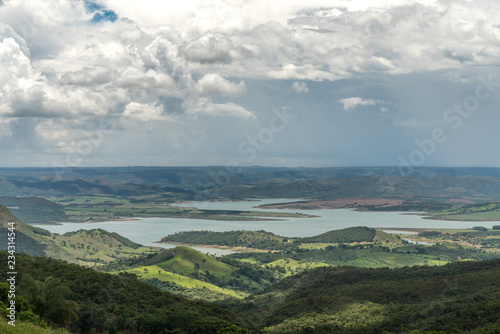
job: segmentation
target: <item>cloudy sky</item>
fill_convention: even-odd
[[[498,147],[500,136],[500,3],[496,0],[389,1],[309,0],[283,0],[270,2],[262,0],[183,1],[147,0],[2,0],[0,4],[0,167],[19,166],[131,166],[140,165],[177,166],[193,165],[340,166],[500,166]]]

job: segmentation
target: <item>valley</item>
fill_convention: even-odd
[[[246,169],[246,182],[208,187],[202,192],[196,189],[197,178],[187,178],[171,183],[173,171],[157,169],[153,178],[132,168],[119,171],[135,183],[122,183],[97,168],[84,179],[50,180],[39,171],[33,171],[21,182],[16,175],[4,176],[3,185],[10,185],[0,198],[0,233],[5,236],[10,221],[15,223],[19,265],[41,282],[54,276],[72,291],[71,299],[79,305],[75,319],[63,326],[68,332],[121,333],[299,333],[386,333],[438,331],[453,333],[459,330],[471,333],[494,332],[498,326],[495,317],[483,315],[480,322],[474,316],[499,307],[495,288],[500,254],[500,232],[497,220],[500,196],[495,187],[486,187],[478,194],[476,182],[496,182],[496,177],[479,175],[467,176],[445,176],[447,169],[437,170],[443,179],[427,182],[426,178],[393,179],[392,190],[380,188],[382,179],[372,175],[375,169],[341,170],[352,175],[339,179],[307,179],[320,171],[306,170]],[[38,316],[28,302],[20,311],[23,326],[58,327],[52,320]],[[121,284],[131,291],[146,290],[157,296],[127,312],[125,306],[136,293],[125,294]],[[430,318],[428,303],[444,306]],[[195,173],[210,176],[214,168],[199,168]],[[449,321],[459,311],[467,321]],[[36,189],[43,188],[48,192],[42,197]],[[112,307],[101,304],[106,300],[113,300]],[[5,238],[0,243],[2,250],[7,247]],[[76,168],[71,173],[90,173]],[[146,316],[141,307],[149,310]]]

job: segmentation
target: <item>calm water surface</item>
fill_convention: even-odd
[[[167,235],[182,231],[201,230],[207,230],[220,232],[234,230],[263,230],[284,236],[293,237],[305,237],[312,236],[332,230],[355,226],[365,226],[378,228],[471,228],[478,225],[490,228],[500,222],[471,222],[428,220],[416,215],[411,215],[394,212],[361,212],[348,209],[296,210],[272,210],[255,208],[256,205],[291,202],[298,200],[282,199],[265,199],[256,201],[226,202],[196,202],[180,204],[178,206],[193,207],[203,209],[242,210],[296,212],[320,216],[315,218],[291,218],[284,220],[260,221],[223,221],[177,218],[145,218],[129,221],[115,221],[96,223],[64,223],[60,225],[47,225],[42,227],[52,232],[60,234],[81,229],[85,230],[98,228],[117,233],[135,242],[149,246],[174,247],[174,245],[153,243]],[[205,252],[220,255],[232,252],[209,248],[192,247]]]

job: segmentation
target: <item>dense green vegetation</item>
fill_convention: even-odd
[[[394,333],[430,330],[456,333],[461,330],[473,333],[492,332],[499,327],[500,296],[497,288],[500,283],[500,259],[483,262],[461,262],[451,265],[435,267],[409,267],[393,270],[385,269],[366,269],[355,267],[317,268],[287,278],[244,301],[225,301],[226,307],[249,319],[269,333]],[[19,255],[19,265],[27,269],[40,283],[56,277],[72,292],[68,295],[78,306],[78,320],[73,321],[68,328],[86,333],[93,330],[99,333],[106,330],[131,333],[158,333],[166,328],[179,328],[181,333],[215,333],[234,324],[251,329],[245,322],[230,313],[204,303],[195,303],[160,292],[150,285],[141,284],[132,274],[108,275],[50,259]],[[36,308],[28,301],[23,312],[30,312]],[[167,281],[160,281],[159,285],[168,285]],[[150,266],[148,272],[159,268]],[[40,319],[35,316],[34,321],[40,323]],[[144,271],[145,267],[137,269]]]
[[[442,265],[447,263],[466,259],[473,260],[492,259],[500,256],[497,245],[496,232],[492,231],[479,235],[481,231],[471,230],[477,237],[469,244],[458,244],[465,241],[461,230],[451,238],[444,234],[449,242],[439,243],[440,239],[433,240],[429,239],[435,235],[442,235],[442,232],[421,233],[418,240],[431,243],[427,245],[419,245],[411,244],[397,236],[365,227],[352,227],[344,229],[331,231],[317,236],[305,238],[288,238],[261,231],[239,231],[221,232],[199,231],[183,232],[168,236],[161,240],[168,242],[178,242],[188,244],[207,244],[212,247],[227,246],[252,247],[243,253],[239,252],[225,256],[224,259],[234,259],[245,262],[259,265],[274,272],[277,279],[294,274],[319,266],[328,266],[349,265],[374,268],[385,267],[393,268],[418,265]],[[473,245],[480,244],[483,248],[477,248]],[[240,238],[245,235],[245,239]]]
[[[79,231],[60,236],[20,222],[87,221],[118,219],[125,217],[178,217],[198,219],[246,220],[291,216],[283,213],[257,213],[249,211],[206,210],[169,206],[174,202],[185,200],[228,199],[270,197],[310,199],[334,199],[348,197],[380,197],[404,200],[400,206],[364,206],[360,210],[426,211],[442,219],[485,220],[500,219],[500,169],[479,169],[417,168],[411,177],[400,177],[395,168],[242,168],[237,172],[227,172],[223,167],[177,168],[93,168],[52,170],[40,169],[0,169],[0,194],[25,197],[0,196],[0,203],[9,207],[14,215],[0,205],[0,234],[4,235],[7,222],[16,222],[18,252],[53,257],[113,272],[108,274],[54,260],[17,254],[17,266],[24,269],[19,276],[18,302],[20,319],[15,329],[0,320],[0,332],[53,334],[56,330],[50,327],[59,326],[76,333],[237,333],[262,331],[269,333],[408,333],[440,331],[448,333],[492,333],[500,331],[499,264],[498,260],[480,261],[499,257],[500,231],[484,229],[479,222],[473,230],[452,231],[438,230],[425,231],[409,238],[432,243],[428,245],[410,244],[396,236],[364,227],[329,232],[311,238],[290,238],[261,231],[235,231],[227,232],[191,231],[168,236],[161,241],[238,248],[247,251],[220,258],[208,256],[184,246],[165,251],[139,245],[117,234],[101,230]],[[6,287],[4,282],[0,287],[0,311],[5,315]],[[45,290],[57,299],[39,299]],[[219,306],[194,300],[216,301]],[[2,238],[0,247],[6,249],[6,238]]]
[[[160,242],[169,243],[181,243],[197,245],[212,245],[232,247],[245,247],[269,250],[280,249],[286,249],[289,239],[284,237],[279,236],[269,232],[261,231],[246,231],[242,230],[240,231],[214,232],[212,231],[195,231],[179,232],[162,238]]]
[[[19,222],[6,208],[0,206],[1,227],[5,230],[7,222],[14,221],[20,242],[29,252],[55,256],[79,263],[99,265],[101,270],[113,271],[112,275],[50,259],[17,254],[16,266],[24,269],[20,279],[18,299],[20,326],[34,333],[53,334],[54,330],[46,326],[61,326],[73,332],[86,333],[239,333],[263,331],[269,333],[391,333],[432,331],[482,333],[492,333],[500,328],[498,316],[500,310],[498,290],[499,261],[476,262],[480,260],[498,257],[500,231],[481,228],[452,231],[424,231],[413,238],[433,242],[433,246],[408,244],[397,236],[365,227],[356,227],[332,231],[310,238],[289,238],[262,231],[235,231],[227,232],[193,231],[174,234],[163,241],[261,249],[266,251],[239,253],[219,258],[203,254],[187,247],[178,247],[163,251],[143,247],[117,234],[100,230],[78,231],[59,236]],[[0,293],[0,309],[5,315],[6,293]],[[71,199],[77,201],[102,202],[103,198]],[[106,198],[108,205],[120,205],[120,201]],[[207,303],[194,300],[215,301],[227,309]],[[7,291],[5,283],[0,285],[0,291]],[[43,294],[54,299],[39,299]],[[460,260],[475,260],[469,263]]]
[[[112,275],[79,266],[48,258],[16,254],[16,266],[32,276],[36,281],[45,282],[52,280],[59,280],[69,291],[67,298],[78,305],[77,313],[78,319],[71,322],[67,327],[71,332],[88,333],[94,332],[103,333],[109,332],[120,333],[217,333],[221,330],[233,325],[251,329],[243,321],[229,311],[208,303],[191,301],[179,296],[164,292],[151,285],[139,281],[134,275],[128,274]],[[32,311],[39,316],[36,302],[27,297],[26,308],[19,311]],[[26,285],[29,280],[29,276],[23,275],[21,279],[21,286]],[[29,296],[31,291],[25,288],[20,290],[19,295]],[[6,258],[7,252],[1,252],[0,257]],[[5,294],[2,301],[4,305],[7,301]],[[3,273],[8,272],[4,266]],[[3,281],[7,278],[2,274]]]
[[[477,262],[459,262],[444,266],[408,267],[396,269],[371,269],[356,267],[327,267],[312,269],[284,279],[260,292],[240,301],[233,299],[223,303],[225,310],[211,304],[191,301],[159,290],[151,285],[142,283],[132,274],[112,275],[51,259],[18,255],[19,266],[29,271],[35,280],[43,283],[57,278],[71,292],[65,296],[78,305],[78,320],[74,319],[67,327],[73,332],[90,333],[215,333],[244,331],[257,332],[259,327],[266,333],[419,333],[437,331],[448,333],[494,333],[500,329],[500,289],[500,259]],[[18,323],[20,329],[28,329],[27,333],[55,334],[54,329],[44,329],[31,298],[26,298],[23,305],[24,321]],[[4,331],[13,334],[24,333],[21,331]],[[4,305],[6,295],[2,294],[2,301]],[[19,294],[28,296],[24,290]]]
[[[117,261],[101,269],[108,271],[126,270],[129,272],[134,272],[138,268],[146,269],[148,273],[144,278],[149,280],[153,278],[157,280],[170,282],[174,281],[171,276],[162,274],[161,270],[180,275],[191,279],[209,283],[218,287],[239,291],[248,292],[254,292],[258,291],[274,282],[275,278],[273,272],[269,270],[258,266],[229,259],[219,258],[202,253],[188,247],[176,247],[149,256],[125,260]],[[157,266],[160,270],[159,275],[156,274],[158,270],[154,269],[150,275],[148,266]],[[165,286],[162,282],[154,285],[161,287]],[[207,286],[205,285],[197,284],[201,287]],[[233,292],[232,296],[237,296]]]
[[[29,273],[23,276],[21,288],[19,289],[23,292],[30,310],[40,317],[40,319],[50,324],[61,326],[65,326],[78,319],[77,313],[78,305],[75,301],[66,299],[71,292],[67,285],[63,284],[59,278],[55,278],[51,276],[47,277],[44,281],[35,280]]]
[[[462,262],[436,267],[408,267],[397,269],[368,269],[356,267],[318,268],[284,279],[261,293],[254,295],[247,303],[239,305],[239,312],[243,313],[265,328],[265,333],[418,333],[426,331],[441,331],[447,333],[496,333],[500,328],[500,274],[500,259],[480,262]]]
[[[342,266],[346,265],[373,268],[379,268],[383,267],[394,268],[419,265],[441,265],[451,262],[466,260],[477,260],[498,258],[499,254],[466,248],[456,244],[436,245],[409,245],[391,248],[382,245],[360,246],[344,244],[338,247],[328,246],[323,249],[303,249],[298,252],[286,253],[240,253],[230,254],[225,257],[259,264],[266,268],[272,269],[283,274],[294,274],[319,265]]]
[[[307,243],[342,243],[365,242],[371,242],[374,240],[376,233],[376,229],[360,226],[356,227],[353,227],[337,230],[330,231],[316,236],[298,239],[302,242]]]
[[[330,231],[317,236],[301,238],[292,238],[275,235],[274,233],[263,231],[247,231],[243,230],[237,231],[216,232],[210,231],[193,231],[179,232],[162,238],[160,242],[169,243],[179,243],[195,245],[225,246],[236,248],[241,247],[258,249],[263,250],[288,250],[297,251],[301,244],[310,243],[326,243],[323,247],[333,244],[344,243],[367,242],[374,242],[377,234],[386,238],[389,236],[385,233],[372,228],[362,227],[351,227],[349,228]],[[397,242],[398,237],[393,237],[392,240]]]

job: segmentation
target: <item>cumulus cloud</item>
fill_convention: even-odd
[[[163,119],[163,108],[159,104],[143,103],[131,102],[126,105],[123,115],[138,119],[142,121],[150,121],[159,120]]]
[[[248,48],[234,46],[232,41],[225,35],[221,33],[217,33],[207,32],[207,33],[194,40],[190,41],[179,48],[180,53],[190,61],[202,63],[230,63],[234,60],[252,56],[252,50]]]
[[[243,93],[246,89],[244,81],[241,81],[237,84],[229,81],[225,79],[219,75],[214,73],[210,73],[203,76],[196,84],[195,89],[200,95],[222,95],[220,96],[237,95]]]
[[[0,82],[4,89],[12,89],[17,86],[21,85],[25,82],[30,80],[33,76],[33,72],[29,58],[24,53],[21,47],[14,38],[10,37],[2,39],[0,46],[0,64],[1,68],[0,75]]]
[[[269,72],[269,77],[277,79],[301,79],[314,81],[333,80],[340,79],[334,74],[329,72],[315,67],[315,66],[310,64],[302,65],[286,64],[279,70]]]
[[[4,83],[2,95],[8,97],[0,103],[0,113],[5,116],[40,116],[75,117],[79,115],[122,114],[130,102],[158,104],[169,110],[162,102],[172,98],[181,100],[180,106],[191,104],[192,95],[226,97],[244,94],[246,89],[244,78],[294,80],[291,91],[304,95],[309,91],[303,80],[332,81],[360,76],[364,73],[398,74],[443,69],[460,69],[472,63],[486,65],[495,62],[500,54],[500,47],[493,43],[500,34],[500,30],[481,5],[441,3],[379,2],[370,7],[359,2],[355,3],[314,1],[305,6],[299,1],[293,1],[284,6],[257,1],[253,3],[236,3],[222,2],[210,5],[196,1],[173,7],[154,2],[159,8],[155,11],[142,2],[119,3],[109,0],[93,9],[81,2],[62,0],[58,3],[12,0],[0,8],[0,18],[4,23],[0,27],[2,70],[0,83]],[[500,5],[489,1],[488,14],[500,12]],[[346,109],[368,102],[351,100],[343,104]],[[96,13],[114,15],[111,19],[94,20]],[[169,18],[171,25],[165,25],[161,20],[162,15]],[[29,107],[29,103],[38,103],[39,107]],[[262,16],[247,15],[261,11]],[[238,78],[235,82],[224,78]],[[220,16],[212,16],[215,10]]]
[[[116,75],[115,71],[106,66],[100,66],[98,65],[94,67],[86,67],[79,71],[71,71],[66,73],[62,79],[63,82],[70,85],[88,86],[92,86],[105,84],[111,82]]]
[[[450,82],[461,84],[472,81],[479,69],[487,69],[496,65],[500,56],[500,29],[496,18],[500,13],[500,2],[492,0],[478,2],[419,0],[386,1],[298,0],[267,2],[263,0],[247,1],[187,1],[174,4],[160,0],[103,0],[93,7],[83,1],[61,0],[9,0],[0,7],[0,119],[12,118],[0,124],[3,135],[13,133],[11,127],[19,118],[36,119],[29,129],[40,134],[41,138],[55,147],[65,137],[70,138],[73,130],[93,126],[89,119],[96,117],[114,119],[117,131],[128,129],[140,121],[156,123],[170,122],[173,117],[183,117],[187,124],[201,115],[222,118],[251,122],[264,113],[248,92],[267,83],[286,81],[282,86],[270,84],[277,90],[270,104],[284,105],[286,93],[294,93],[305,99],[312,98],[308,85],[310,81],[325,82],[351,79],[361,81],[381,75],[392,79],[415,73],[439,73]],[[345,110],[386,103],[382,100],[366,99],[357,96],[374,96],[373,92],[343,91],[333,98],[342,104]],[[400,126],[411,125],[410,121],[393,124]],[[405,115],[405,119],[421,119],[413,115]],[[381,113],[389,110],[386,106],[380,106]]]
[[[344,111],[345,110],[349,110],[354,109],[358,106],[365,106],[374,105],[378,102],[375,100],[369,99],[365,99],[358,97],[352,97],[350,98],[346,98],[338,100],[339,102],[343,104]]]

